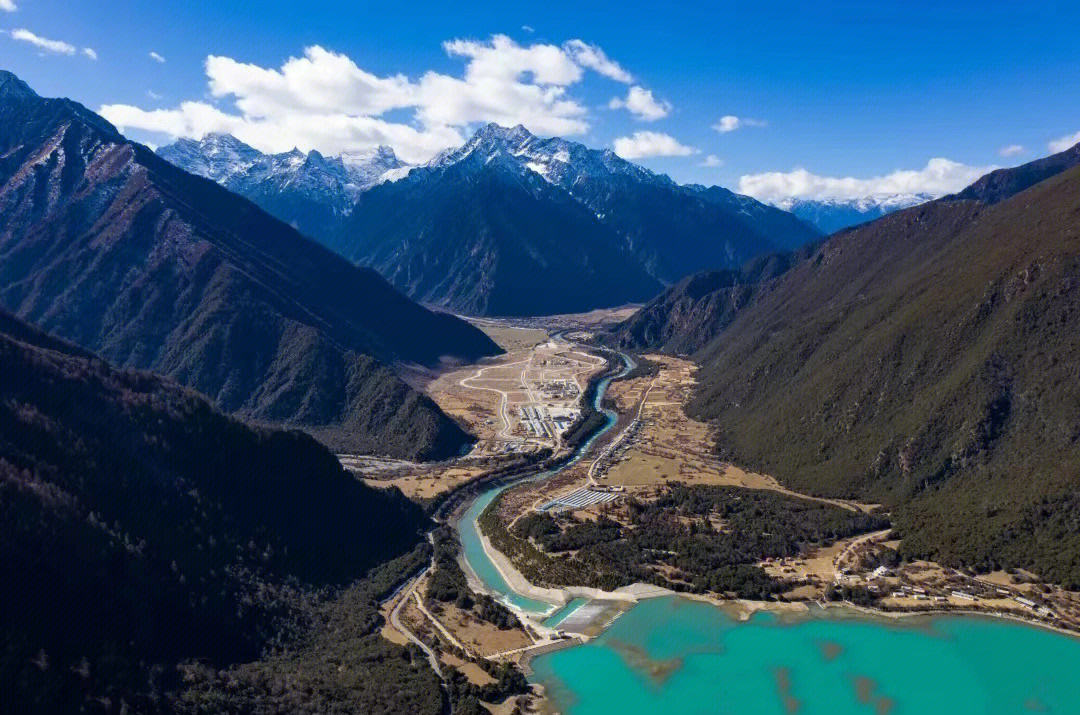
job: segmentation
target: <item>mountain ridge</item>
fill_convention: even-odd
[[[929,194],[917,193],[877,195],[850,199],[804,199],[796,197],[789,197],[778,201],[773,204],[815,226],[827,236],[840,230],[871,221],[895,211],[912,207],[937,198]]]
[[[791,487],[817,494],[872,499],[890,505],[905,554],[983,570],[1021,566],[1071,588],[1080,587],[1080,532],[1070,515],[1080,491],[1075,471],[1077,422],[1075,366],[1080,347],[1076,340],[1080,277],[1080,167],[1058,161],[1059,172],[1031,185],[1032,166],[1023,166],[975,186],[1008,186],[1013,191],[991,192],[991,201],[949,197],[893,213],[873,222],[838,232],[778,273],[756,281],[750,267],[742,270],[744,301],[735,302],[737,280],[703,276],[704,290],[692,295],[686,286],[674,287],[616,329],[609,338],[642,349],[666,349],[692,353],[700,384],[687,412],[712,424],[721,457],[773,475]],[[705,316],[714,326],[684,325],[685,315]],[[715,304],[738,309],[709,310]]]
[[[485,315],[526,315],[573,312],[643,300],[659,291],[662,285],[704,267],[734,266],[757,254],[796,247],[819,237],[819,232],[788,213],[718,187],[684,186],[621,158],[611,151],[594,149],[564,139],[535,137],[522,126],[508,128],[490,124],[480,128],[463,146],[445,150],[423,166],[390,168],[378,183],[358,193],[354,206],[320,213],[279,204],[253,188],[223,182],[356,263],[373,267],[413,298],[451,311]],[[195,168],[198,159],[179,160],[168,147],[158,153]],[[561,294],[551,295],[551,285],[561,286]],[[504,204],[514,209],[494,209],[491,204]]]
[[[289,633],[300,610],[315,592],[351,582],[376,564],[399,555],[421,542],[429,522],[420,509],[396,490],[371,489],[346,472],[331,453],[303,432],[251,427],[214,409],[203,396],[156,374],[119,369],[0,310],[0,374],[20,376],[0,383],[0,576],[9,586],[0,595],[4,653],[0,668],[6,707],[18,712],[167,712],[163,699],[182,684],[175,666],[191,660],[219,666],[255,658],[281,633]]]
[[[303,426],[342,450],[380,452],[404,457],[439,458],[457,454],[471,439],[428,398],[409,387],[387,366],[401,362],[434,365],[445,355],[471,360],[500,350],[476,328],[452,316],[432,312],[409,301],[373,271],[355,267],[214,182],[185,173],[138,144],[124,139],[110,123],[75,102],[10,91],[21,84],[11,75],[4,78],[0,120],[0,304],[21,316],[124,367],[153,368],[209,395],[223,409],[260,421]]]
[[[228,134],[210,133],[198,142],[183,138],[156,151],[158,155],[186,171],[215,181],[228,189],[253,201],[269,213],[293,225],[306,235],[316,235],[322,226],[333,223],[349,213],[359,194],[384,180],[387,175],[406,166],[389,147],[381,146],[369,152],[326,157],[314,150],[304,153],[296,149],[281,154],[264,154]]]

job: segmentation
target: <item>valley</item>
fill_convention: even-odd
[[[118,14],[68,1],[0,0],[0,615],[0,712],[64,715],[1007,715],[1080,715],[1080,143],[1072,67],[1079,10],[1063,7],[854,4],[841,11],[756,4],[522,8],[487,6],[130,3]]]
[[[987,614],[1080,634],[1080,600],[1074,594],[1044,582],[1031,573],[976,574],[923,560],[900,562],[898,545],[880,505],[798,492],[767,475],[746,471],[717,457],[708,425],[687,416],[685,409],[697,389],[697,365],[667,354],[647,354],[634,358],[635,368],[611,382],[599,399],[612,413],[607,426],[563,468],[513,479],[509,487],[495,487],[470,505],[466,500],[445,522],[457,525],[464,548],[457,560],[470,590],[506,603],[518,624],[506,630],[488,625],[475,613],[431,598],[430,571],[409,586],[410,596],[398,604],[410,617],[389,638],[421,637],[447,664],[459,650],[480,661],[518,663],[530,673],[532,658],[600,637],[639,601],[676,594],[713,604],[743,622],[763,612],[796,615],[863,609],[880,617],[926,618],[933,614]],[[452,370],[429,383],[429,393],[447,413],[467,417],[481,441],[460,463],[522,452],[558,452],[561,443],[502,416],[513,414],[506,405],[532,404],[538,382],[553,377],[543,371],[557,355],[571,363],[557,366],[584,384],[602,370],[601,358],[589,344],[573,344],[532,327],[506,322],[487,329],[502,331],[507,356]],[[721,578],[679,555],[692,545],[695,532],[737,536],[742,550],[756,541],[761,551],[733,557]],[[652,550],[661,534],[680,533],[675,548],[627,568],[620,564],[619,540],[628,539],[636,550],[647,532]],[[783,523],[795,539],[779,550],[769,530]],[[491,680],[485,670],[469,664],[467,677],[478,686]],[[737,503],[753,496],[755,518],[743,522]],[[466,480],[444,480],[446,490],[460,488]],[[813,530],[821,518],[830,536]],[[698,509],[701,500],[715,500],[707,510]],[[548,707],[534,694],[532,707]]]

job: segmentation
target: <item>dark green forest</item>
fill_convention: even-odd
[[[814,547],[861,533],[885,528],[889,522],[885,518],[770,492],[733,487],[689,486],[673,482],[655,501],[644,502],[628,497],[628,528],[608,517],[586,522],[567,514],[528,513],[507,530],[498,519],[498,497],[480,517],[480,525],[496,547],[507,554],[529,580],[545,586],[574,585],[610,590],[636,582],[651,583],[681,591],[732,594],[742,598],[769,598],[786,587],[756,565],[764,559],[799,555]]]

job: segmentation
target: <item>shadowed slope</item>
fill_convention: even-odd
[[[159,708],[155,697],[176,684],[175,662],[194,658],[218,665],[258,656],[270,635],[288,631],[292,610],[306,598],[303,590],[348,583],[376,564],[407,551],[420,541],[428,519],[397,491],[371,490],[343,470],[333,455],[303,432],[254,429],[215,410],[202,396],[154,374],[115,368],[0,312],[0,452],[0,616],[1,620],[0,691],[12,712],[73,712],[81,707],[120,712],[121,697],[141,713]]]
[[[39,98],[11,74],[0,75],[0,303],[22,317],[125,366],[156,369],[210,396],[221,408],[260,420],[314,428],[342,449],[424,458],[455,455],[470,438],[432,402],[406,385],[387,365],[401,361],[434,365],[443,355],[467,359],[494,354],[499,349],[477,329],[452,316],[432,312],[413,303],[370,270],[356,268],[215,183],[184,173],[137,143],[128,142],[101,118],[70,100]]]

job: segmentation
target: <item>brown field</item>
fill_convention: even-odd
[[[547,341],[550,337],[547,331],[542,328],[517,327],[476,321],[475,325],[486,334],[500,347],[507,352],[511,352],[529,349],[533,346]]]
[[[459,670],[466,678],[470,682],[480,687],[497,681],[478,665],[470,661],[466,661],[449,652],[442,652],[439,659],[443,663]]]
[[[683,410],[695,386],[693,362],[668,356],[648,355],[647,359],[660,365],[659,373],[652,377],[612,383],[611,392],[620,411],[634,410],[645,395],[641,411],[642,427],[624,454],[598,481],[603,484],[619,485],[634,488],[652,487],[671,481],[699,484],[737,486],[756,489],[769,489],[793,496],[826,502],[846,508],[868,510],[877,506],[836,499],[820,499],[789,491],[770,476],[746,471],[716,459],[708,425],[689,418]]]
[[[415,500],[424,500],[429,499],[470,480],[484,473],[485,469],[478,466],[425,465],[417,464],[400,473],[365,477],[361,480],[370,486],[381,488],[396,486],[408,497]]]
[[[506,651],[526,647],[532,644],[532,639],[520,628],[501,630],[489,623],[480,620],[469,611],[464,611],[452,604],[439,604],[441,612],[432,611],[442,624],[474,655],[487,656]]]

